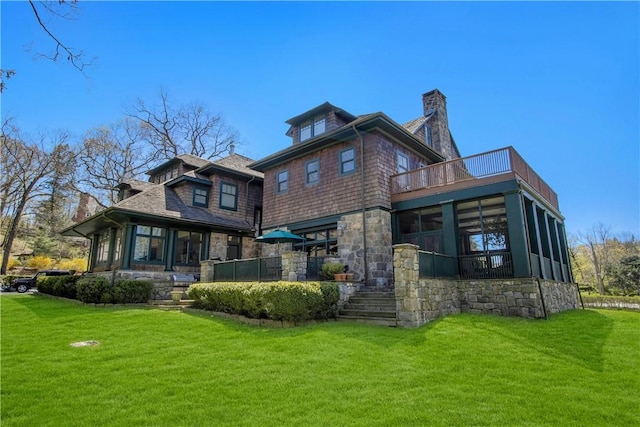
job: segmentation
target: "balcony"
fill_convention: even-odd
[[[468,188],[511,180],[515,179],[524,183],[557,210],[559,210],[557,195],[524,160],[512,146],[485,153],[435,164],[400,174],[394,175],[390,177],[391,201],[396,202]]]

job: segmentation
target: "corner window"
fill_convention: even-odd
[[[355,152],[354,148],[350,148],[345,150],[340,153],[340,174],[346,174],[351,173],[355,171]]]
[[[282,193],[288,191],[288,184],[289,178],[288,171],[285,170],[278,173],[277,178],[277,185],[276,187],[277,193]]]
[[[165,229],[156,227],[144,226],[138,225],[136,228],[136,233],[134,247],[134,262],[162,262],[163,258],[165,241]]]
[[[319,160],[313,160],[306,163],[305,172],[305,184],[316,184],[319,180]]]
[[[308,120],[304,122],[300,125],[300,140],[301,142],[321,134],[325,132],[326,128],[326,119],[324,115],[320,115],[322,116],[317,116],[312,119]]]
[[[233,210],[237,210],[237,185],[222,182],[220,188],[220,208],[224,209]]]
[[[203,188],[194,188],[193,195],[193,205],[196,206],[204,207],[208,207],[208,190]]]

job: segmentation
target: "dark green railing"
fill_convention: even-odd
[[[513,278],[513,269],[511,252],[492,252],[483,254],[459,256],[460,270],[460,276],[464,279],[492,279]]]
[[[265,258],[257,258],[236,260],[220,262],[214,265],[214,281],[230,281],[234,282],[239,281],[274,281],[281,280],[282,274],[282,262],[281,257],[269,257]]]
[[[457,276],[456,259],[457,258],[450,256],[433,252],[423,251],[418,251],[419,261],[419,274],[420,278],[453,277]]]

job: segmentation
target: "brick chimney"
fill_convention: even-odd
[[[447,161],[458,157],[456,151],[453,146],[449,130],[446,103],[446,98],[437,88],[422,95],[423,107],[424,116],[432,115],[428,122],[431,129],[432,147],[446,158]]]

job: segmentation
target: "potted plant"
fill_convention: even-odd
[[[344,267],[343,263],[326,263],[322,265],[322,273],[323,277],[327,280],[345,280]]]

